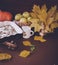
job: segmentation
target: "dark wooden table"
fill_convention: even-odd
[[[55,36],[55,34],[49,34],[44,37],[47,41],[43,43],[42,43],[38,41],[34,41],[34,36],[30,37],[32,38],[26,39],[21,38],[16,40],[15,41],[18,46],[19,47],[15,50],[11,50],[6,47],[7,46],[1,45],[0,46],[0,51],[4,53],[8,53],[12,55],[12,59],[7,61],[0,61],[0,65],[58,65],[57,62],[58,60],[57,59],[58,45],[58,36]],[[26,47],[21,43],[25,40],[28,40],[29,41],[34,45],[36,46],[36,49],[32,52],[30,56],[26,58],[21,58],[23,57],[18,56],[21,51],[25,49],[29,50],[30,48],[31,47]]]

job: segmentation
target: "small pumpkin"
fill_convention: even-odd
[[[8,21],[12,20],[13,15],[9,12],[5,11],[0,11],[0,21]]]

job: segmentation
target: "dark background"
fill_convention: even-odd
[[[21,13],[25,11],[31,11],[32,8],[34,4],[40,5],[40,6],[44,4],[46,4],[48,8],[48,9],[52,6],[57,5],[58,8],[58,0],[0,0],[0,10],[2,10],[6,11],[4,10],[9,11],[14,15],[19,12]]]
[[[7,65],[5,64],[10,65],[20,65],[18,64],[23,65],[53,65],[55,62],[55,65],[58,65],[58,58],[57,60],[58,54],[57,55],[58,51],[58,29],[55,29],[55,32],[52,34],[46,36],[47,38],[47,42],[46,43],[42,45],[42,43],[38,42],[36,42],[32,39],[34,38],[27,39],[29,40],[37,46],[38,46],[36,53],[35,53],[32,55],[30,55],[32,56],[26,59],[22,59],[24,58],[18,57],[18,55],[19,51],[13,51],[9,50],[5,47],[6,48],[2,48],[5,46],[0,46],[0,51],[2,49],[3,52],[7,52],[12,54],[13,58],[12,60],[8,62],[3,62],[5,63],[1,62],[0,61],[0,65]],[[13,16],[18,13],[23,13],[25,11],[31,11],[32,8],[34,4],[40,5],[40,6],[44,4],[46,4],[48,8],[48,9],[52,6],[57,5],[57,9],[58,7],[58,0],[0,0],[0,10],[8,11],[12,13],[13,15]],[[17,43],[21,49],[19,42],[20,44],[20,41],[19,41],[17,41]],[[22,43],[22,40],[21,41]],[[36,43],[38,44],[35,44]]]

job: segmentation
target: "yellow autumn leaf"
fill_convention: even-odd
[[[7,60],[12,58],[12,56],[10,54],[6,53],[0,53],[0,60]]]
[[[44,9],[40,12],[43,12],[41,14],[45,20],[47,17],[47,13]]]
[[[26,46],[32,46],[31,42],[29,41],[23,41],[23,45]]]
[[[43,10],[47,11],[47,8],[45,3],[43,6],[42,4],[41,11]]]
[[[54,20],[54,18],[50,17],[52,18],[47,19],[47,24],[45,24],[49,26],[51,23],[52,25],[52,23]]]
[[[38,13],[36,14],[40,14],[41,13],[40,6],[38,5],[39,6],[35,5],[34,4],[32,11]]]
[[[24,50],[20,52],[19,56],[22,57],[26,58],[27,57],[30,55],[30,51],[26,50]]]
[[[36,36],[35,35],[34,40],[42,42],[46,42],[46,40],[41,36]]]
[[[49,18],[54,15],[54,14],[56,10],[57,6],[53,6],[55,7],[51,7],[47,13],[49,15],[47,17]]]
[[[38,41],[42,42],[46,42],[46,40],[45,39],[41,39]]]
[[[51,24],[50,28],[53,30],[58,27],[58,23],[55,22]]]
[[[58,21],[58,12],[56,12],[54,20],[57,21]]]
[[[30,13],[30,14],[32,18],[37,18],[37,15],[33,12]]]
[[[38,40],[42,39],[42,36],[34,36],[34,40]]]
[[[31,19],[30,21],[32,24],[30,26],[31,28],[34,27],[34,31],[37,32],[39,32],[42,27],[41,26],[39,23],[40,23],[39,19],[33,19],[35,18]]]
[[[45,23],[45,21],[46,21],[44,16],[40,15],[38,15],[38,17],[40,20],[41,21]]]

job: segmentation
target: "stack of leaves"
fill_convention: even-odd
[[[35,5],[33,7],[32,12],[30,12],[31,17],[35,19],[39,19],[38,23],[41,24],[39,23],[43,23],[44,27],[44,31],[51,32],[53,32],[56,27],[57,29],[58,25],[58,15],[57,6],[53,6],[48,10],[45,4],[41,7],[38,5],[39,6]]]

